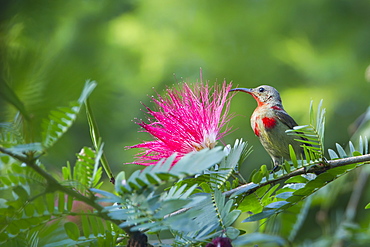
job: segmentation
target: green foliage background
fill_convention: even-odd
[[[302,125],[309,121],[308,111],[311,100],[324,99],[324,106],[327,110],[325,143],[327,148],[333,148],[337,142],[344,146],[356,130],[355,120],[368,109],[370,85],[366,80],[365,72],[370,63],[370,4],[368,0],[350,1],[292,1],[156,1],[17,1],[1,1],[0,20],[0,85],[10,85],[23,103],[31,122],[25,131],[30,141],[41,141],[41,122],[53,108],[66,105],[77,98],[86,79],[96,80],[99,84],[90,99],[101,133],[105,141],[104,150],[116,174],[123,169],[130,174],[137,166],[122,164],[132,161],[135,150],[124,150],[124,146],[136,144],[149,136],[137,133],[138,127],[132,120],[136,118],[145,118],[140,101],[151,106],[149,96],[155,93],[152,88],[161,93],[163,88],[181,80],[194,81],[199,79],[199,68],[203,68],[203,78],[212,81],[232,80],[236,86],[251,87],[266,84],[276,87],[281,93],[286,110]],[[325,190],[313,200],[313,208],[306,229],[330,228],[330,222],[339,221],[338,216],[344,211],[357,174],[352,174],[330,188],[330,193]],[[251,96],[239,94],[233,98],[231,111],[239,114],[230,123],[236,130],[224,139],[224,143],[232,143],[237,138],[245,138],[255,149],[248,159],[257,160],[253,166],[242,168],[245,175],[262,164],[270,165],[270,159],[254,136],[249,124],[249,118],[256,104]],[[60,168],[65,160],[74,160],[74,154],[90,141],[86,119],[80,116],[74,126],[50,151],[44,158],[44,163]],[[17,109],[4,101],[5,92],[1,86],[0,99],[0,122],[12,121]],[[363,212],[359,211],[357,221],[363,225],[369,223],[369,216],[363,217]],[[318,237],[319,230],[302,231],[303,237]],[[326,214],[323,221],[318,221],[313,218],[317,213]],[[370,200],[368,196],[361,200],[360,209]],[[357,130],[369,135],[365,128]]]

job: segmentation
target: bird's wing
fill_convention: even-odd
[[[279,120],[291,129],[295,126],[297,126],[298,125],[293,118],[284,111],[277,111],[275,112]]]
[[[298,126],[298,125],[293,118],[284,111],[276,111],[276,116],[277,114],[278,119],[291,129],[293,129],[294,126]],[[303,140],[307,141],[309,140],[303,137],[299,137]],[[299,134],[304,134],[301,132],[296,132]],[[307,146],[312,146],[309,144],[304,144]]]

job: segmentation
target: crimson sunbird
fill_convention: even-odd
[[[261,143],[272,159],[274,164],[274,171],[282,164],[283,160],[290,160],[289,143],[292,147],[297,155],[303,154],[302,143],[296,140],[298,137],[294,135],[288,135],[285,131],[298,125],[294,119],[284,110],[279,92],[273,87],[267,85],[263,85],[256,88],[239,88],[231,89],[230,92],[237,91],[245,92],[253,96],[257,103],[258,104],[252,115],[250,120],[252,128],[255,134],[259,139]]]

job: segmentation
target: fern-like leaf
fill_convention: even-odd
[[[91,93],[96,86],[97,85],[95,81],[87,81],[81,94],[77,102],[71,103],[69,107],[62,107],[57,110],[52,111],[49,115],[48,120],[44,120],[42,127],[43,127],[43,134],[42,132],[43,137],[42,144],[45,149],[51,147],[71,126],[77,117],[77,116],[80,111],[81,107],[87,98]]]
[[[325,109],[322,109],[322,99],[318,105],[316,117],[313,108],[313,103],[311,100],[310,109],[310,125],[296,126],[292,128],[294,129],[286,130],[287,134],[294,135],[300,137],[295,140],[302,143],[302,147],[303,147],[307,163],[315,162],[319,162],[324,160],[324,139],[325,117]]]
[[[226,155],[223,159],[214,166],[204,171],[203,174],[199,174],[195,177],[190,179],[186,179],[181,181],[176,184],[180,187],[184,184],[187,184],[188,188],[198,183],[204,192],[211,193],[215,189],[220,189],[223,191],[234,188],[239,184],[236,178],[235,183],[232,184],[228,181],[231,176],[238,173],[238,168],[242,162],[251,152],[251,148],[248,147],[247,143],[240,140],[236,140],[234,146],[232,147],[229,145],[224,148],[224,152]],[[194,191],[197,192],[201,192],[200,189]]]
[[[24,139],[22,133],[22,123],[21,125],[22,119],[21,114],[17,113],[13,121],[8,123],[0,123],[0,145],[7,148],[15,146],[19,144],[24,144]]]
[[[349,149],[349,153],[347,153],[343,147],[340,144],[336,143],[336,145],[337,153],[336,151],[332,149],[328,149],[328,152],[331,159],[335,159],[342,158],[350,157],[360,155],[368,154],[369,149],[368,146],[368,141],[366,136],[364,137],[365,141],[363,141],[363,139],[360,135],[359,140],[358,147],[356,148],[354,144],[350,141],[349,141],[348,145]]]
[[[179,179],[198,174],[202,172],[206,169],[219,162],[225,155],[223,151],[218,147],[211,149],[204,149],[198,152],[193,152],[186,155],[172,167],[172,165],[176,154],[172,155],[166,160],[162,160],[155,165],[146,167],[142,170],[135,171],[127,180],[122,181],[117,178],[117,184],[116,188],[118,192],[123,192],[127,193],[144,189],[150,186],[154,186],[158,185],[163,181],[167,181],[174,178]],[[118,175],[122,178],[122,175]]]
[[[239,216],[241,211],[234,209],[234,200],[232,199],[226,200],[225,196],[220,192],[222,191],[216,189],[213,193],[205,195],[194,196],[196,197],[202,197],[201,201],[191,208],[180,218],[181,224],[172,225],[171,229],[176,232],[177,239],[176,241],[183,244],[187,243],[203,241],[210,238],[224,234],[230,238],[234,238],[239,235],[239,231],[231,226]]]
[[[26,120],[30,120],[30,116],[23,103],[19,98],[15,92],[9,86],[4,80],[3,82],[3,78],[1,78],[0,85],[0,94],[2,97],[4,99],[9,103],[13,105],[25,118]]]
[[[86,113],[90,131],[90,136],[94,146],[95,151],[96,150],[100,150],[102,145],[102,139],[99,132],[98,126],[96,121],[92,110],[88,98],[85,102]],[[110,179],[110,180],[113,184],[115,183],[113,174],[106,157],[104,151],[101,155],[100,161],[107,175]]]
[[[234,204],[231,202],[225,202],[225,196],[219,193],[213,197],[211,195],[197,194],[193,195],[193,191],[197,188],[197,183],[189,187],[185,184],[178,186],[178,184],[172,185],[173,181],[198,174],[220,162],[225,155],[221,148],[215,148],[211,149],[206,149],[185,155],[182,159],[173,166],[172,165],[175,155],[165,160],[160,161],[157,165],[148,167],[140,171],[134,172],[127,180],[124,173],[119,173],[115,186],[119,196],[106,192],[95,189],[91,189],[95,193],[99,193],[103,196],[97,200],[104,202],[115,202],[120,204],[112,206],[106,207],[109,212],[109,216],[114,219],[123,221],[120,227],[125,228],[129,227],[133,231],[149,231],[154,232],[171,229],[183,232],[196,231],[205,235],[209,234],[216,229],[208,227],[216,221],[219,230],[224,229],[230,225],[236,218],[237,211],[230,213]],[[203,217],[202,215],[212,213],[212,218],[205,217],[198,222],[193,220],[194,217]],[[219,221],[220,217],[223,221],[224,228],[220,226]],[[181,214],[175,212],[186,208]],[[169,190],[163,191],[166,186],[169,186]],[[218,211],[213,208],[216,204]],[[198,225],[201,221],[203,225]]]
[[[211,170],[210,173],[209,183],[212,185],[213,189],[219,189],[224,186],[226,182],[232,174],[236,172],[237,167],[240,163],[241,159],[245,160],[251,150],[247,147],[247,143],[240,140],[236,140],[233,148],[231,148],[229,154],[223,158],[219,165],[214,169]]]
[[[103,182],[100,182],[101,177],[102,173],[102,168],[98,166],[103,151],[102,150],[103,144],[98,152],[95,151],[87,147],[82,148],[79,154],[77,154],[77,160],[73,169],[73,173],[71,167],[69,163],[67,163],[67,166],[62,168],[63,176],[64,180],[69,181],[69,183],[73,183],[73,187],[74,187],[83,194],[90,193],[89,188],[99,188]]]
[[[115,246],[118,237],[124,237],[122,230],[108,222],[104,222],[101,218],[95,216],[91,216],[83,215],[81,218],[81,223],[82,231],[80,231],[78,225],[73,222],[68,222],[64,224],[64,229],[69,239],[65,239],[55,242],[52,246],[102,246]]]
[[[311,173],[304,175],[296,176],[289,179],[284,182],[287,184],[273,194],[269,196],[272,201],[270,204],[264,205],[262,212],[256,213],[250,209],[254,214],[243,221],[245,222],[256,221],[264,219],[273,215],[281,212],[291,207],[302,200],[315,192],[329,183],[337,179],[350,171],[355,169],[364,163],[358,163],[349,165],[333,168],[325,172],[318,175]],[[248,200],[254,195],[249,195],[244,199],[243,203]],[[254,206],[252,205],[245,204],[243,211],[248,210],[245,206],[248,205],[251,209]],[[261,203],[262,200],[257,199],[258,203]],[[338,148],[341,150],[342,153],[342,148]],[[263,187],[259,189],[260,191]]]

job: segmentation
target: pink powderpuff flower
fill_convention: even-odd
[[[147,123],[142,121],[137,123],[143,128],[143,132],[151,134],[154,140],[141,143],[127,148],[139,148],[144,150],[135,156],[136,160],[131,163],[147,166],[154,165],[163,158],[167,158],[176,152],[177,155],[173,165],[182,157],[186,154],[193,151],[198,151],[205,148],[212,148],[216,145],[217,141],[223,137],[230,131],[230,127],[225,126],[233,116],[228,114],[232,95],[228,93],[232,86],[232,82],[227,84],[225,80],[222,85],[209,86],[209,84],[200,82],[192,84],[184,83],[179,83],[179,89],[166,89],[167,96],[162,97],[157,93],[157,99],[153,97],[152,101],[156,104],[158,110],[155,111],[144,105],[150,116]],[[221,131],[224,126],[225,130]]]

